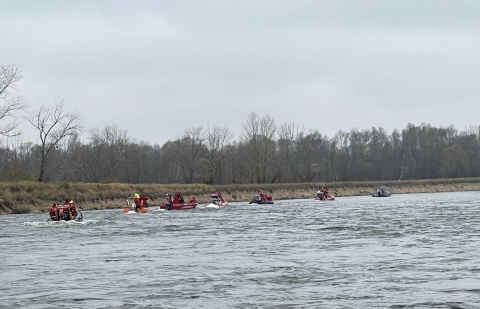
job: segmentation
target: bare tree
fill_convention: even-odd
[[[444,149],[441,156],[442,162],[441,169],[448,178],[458,177],[465,174],[464,172],[467,168],[469,161],[468,155],[463,149],[458,143]]]
[[[268,115],[260,117],[255,113],[250,113],[243,125],[242,139],[249,147],[250,154],[249,159],[251,167],[253,181],[257,183],[267,183],[267,176],[269,176],[268,182],[273,182],[278,177],[277,170],[272,167],[276,153],[276,143],[274,139],[277,128],[273,119]]]
[[[92,149],[91,158],[85,164],[85,170],[88,170],[91,176],[93,181],[97,182],[104,181],[107,179],[111,179],[111,180],[120,178],[119,172],[120,170],[120,166],[125,162],[126,156],[126,150],[130,142],[127,131],[119,129],[116,125],[106,125],[102,130],[95,128],[90,128],[91,151]]]
[[[185,183],[193,183],[199,180],[198,172],[202,167],[200,163],[202,158],[203,158],[206,150],[205,143],[205,133],[202,127],[192,127],[185,130],[184,134],[178,142],[177,158]]]
[[[207,127],[206,138],[206,146],[208,150],[205,155],[204,159],[206,167],[206,183],[213,184],[216,177],[222,179],[221,174],[223,166],[224,161],[226,156],[226,148],[230,142],[233,138],[233,134],[228,128],[224,127],[214,126],[213,128]]]
[[[277,142],[278,146],[279,158],[282,163],[279,167],[281,172],[279,172],[280,176],[280,182],[297,182],[299,174],[299,166],[300,162],[299,157],[300,142],[305,136],[305,132],[304,128],[300,128],[292,122],[282,124],[279,128],[278,136],[279,138]]]
[[[42,104],[37,111],[32,112],[24,118],[31,123],[39,133],[41,158],[40,163],[40,169],[38,181],[43,182],[46,161],[52,150],[56,148],[59,143],[65,138],[80,131],[81,131],[81,115],[77,113],[66,113],[64,110],[64,101],[59,102],[52,107]]]
[[[20,69],[18,66],[13,66],[0,65],[0,121],[3,122],[4,120],[14,118],[15,120],[0,125],[0,135],[7,136],[17,136],[21,133],[17,130],[18,126],[16,112],[25,108],[22,97],[14,94],[11,90],[15,90],[15,83],[19,81],[22,77]]]

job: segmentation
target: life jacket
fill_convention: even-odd
[[[71,212],[74,218],[75,216],[76,218],[77,214],[76,205],[75,204],[71,204]]]
[[[147,203],[148,198],[146,196],[142,195],[141,195],[140,199],[140,203],[141,207],[143,206],[147,207],[145,206],[148,206],[148,201]]]
[[[53,220],[58,220],[58,208],[56,207],[51,207],[49,211],[50,218]]]

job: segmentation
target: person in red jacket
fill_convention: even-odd
[[[324,187],[322,191],[323,193],[323,197],[324,199],[328,197],[328,187]]]
[[[180,202],[180,192],[178,191],[176,192],[175,193],[173,200],[173,204],[179,204]]]
[[[58,209],[56,203],[53,203],[53,204],[49,211],[50,219],[50,220],[54,221],[58,221]]]

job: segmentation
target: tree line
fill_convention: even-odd
[[[42,105],[36,110],[29,112],[20,97],[13,94],[13,85],[22,77],[19,68],[12,66],[0,66],[0,134],[5,137],[0,147],[0,180],[26,180],[106,183],[111,182],[138,183],[183,183],[228,184],[320,182],[448,178],[461,177],[480,177],[480,132],[478,127],[472,127],[461,132],[453,126],[437,128],[425,123],[420,125],[408,124],[403,130],[394,130],[390,135],[381,127],[362,130],[353,129],[348,132],[340,131],[333,137],[324,136],[317,130],[306,130],[293,123],[276,124],[272,116],[250,113],[244,122],[241,135],[237,140],[228,128],[219,126],[193,127],[186,129],[180,137],[160,145],[131,139],[127,132],[113,124],[100,128],[83,129],[80,114],[66,112],[62,101],[51,106]],[[19,142],[16,118],[21,110],[25,112],[23,116],[37,131],[39,138],[37,142]]]

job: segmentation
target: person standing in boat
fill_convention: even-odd
[[[72,218],[76,218],[77,214],[76,206],[73,200],[73,199],[69,201],[69,211],[71,215],[72,216],[74,217]]]

